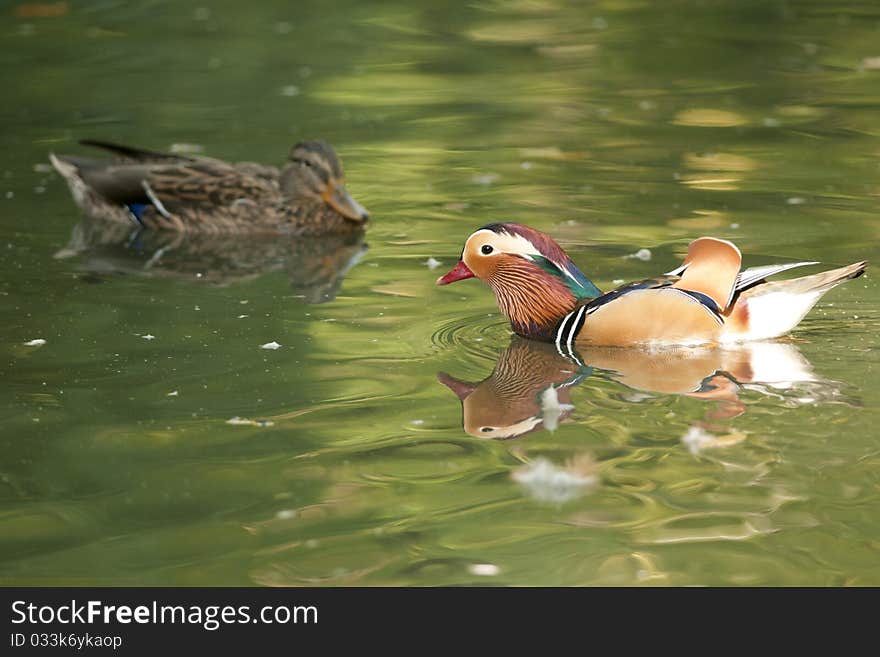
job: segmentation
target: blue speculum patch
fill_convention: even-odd
[[[149,204],[136,203],[132,203],[127,205],[128,208],[137,220],[141,220],[144,212],[147,207],[149,207]]]

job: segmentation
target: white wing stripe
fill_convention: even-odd
[[[779,265],[771,265],[755,267],[744,270],[739,273],[735,286],[735,290],[742,290],[756,282],[768,277],[775,275],[794,268],[818,264],[818,262],[799,262]]]

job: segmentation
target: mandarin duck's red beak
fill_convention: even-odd
[[[448,273],[441,277],[436,282],[437,285],[446,285],[458,281],[474,277],[475,275],[467,266],[463,261],[459,261]]]
[[[439,372],[437,375],[437,380],[453,392],[458,397],[460,401],[464,401],[476,389],[476,385],[459,380],[444,372]]]

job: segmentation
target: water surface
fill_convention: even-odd
[[[41,16],[25,2],[6,9],[0,39],[5,92],[0,174],[0,584],[227,585],[880,585],[880,340],[880,297],[873,273],[832,291],[789,338],[767,345],[666,358],[592,352],[575,364],[512,336],[488,289],[474,280],[439,289],[433,281],[454,263],[469,232],[488,221],[519,221],[553,234],[602,289],[674,268],[692,238],[705,233],[735,240],[751,265],[807,259],[838,265],[862,259],[880,262],[880,8],[869,2],[652,3],[535,1],[458,3],[261,3],[258,9],[227,1],[191,5],[157,0],[141,3],[75,2],[57,16]],[[350,191],[375,218],[364,241],[300,243],[117,236],[83,223],[61,179],[46,168],[48,152],[84,152],[75,141],[87,137],[278,164],[299,138],[324,138],[336,146],[344,162]],[[651,259],[627,258],[645,248]]]

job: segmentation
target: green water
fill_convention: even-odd
[[[880,585],[880,296],[873,272],[830,292],[788,339],[763,347],[672,359],[584,354],[583,369],[511,336],[488,288],[474,280],[439,289],[433,281],[454,263],[469,232],[488,221],[519,221],[553,234],[602,289],[675,268],[688,241],[703,233],[734,239],[751,265],[800,260],[880,262],[880,9],[875,2],[493,2],[203,2],[153,2],[71,2],[60,16],[39,17],[15,2],[4,6],[0,34],[4,94],[0,117],[0,584],[201,585]],[[89,136],[160,149],[187,146],[219,158],[279,163],[298,138],[324,138],[335,145],[344,161],[350,193],[373,213],[365,243],[306,245],[248,240],[173,243],[147,235],[131,242],[84,226],[63,182],[45,167],[48,152],[84,152],[75,141]],[[505,433],[522,434],[502,441],[473,436]],[[651,260],[625,257],[648,248]]]

